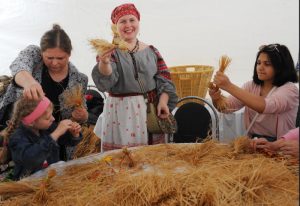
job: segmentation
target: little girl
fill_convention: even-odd
[[[54,123],[54,117],[52,116],[53,106],[48,97],[44,97],[38,101],[29,100],[24,98],[19,99],[15,104],[14,107],[13,115],[6,131],[6,138],[9,138],[9,147],[13,160],[15,164],[13,178],[15,180],[22,178],[44,168],[53,163],[59,161],[59,149],[60,145],[76,145],[81,139],[81,133],[80,135],[81,128],[79,124],[68,119],[62,120],[58,124]]]

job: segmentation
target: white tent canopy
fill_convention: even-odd
[[[192,64],[203,64],[217,67],[220,55],[226,54],[232,58],[232,62],[227,72],[230,76],[231,80],[239,85],[250,79],[251,80],[256,53],[260,45],[278,42],[287,46],[290,50],[295,62],[298,58],[299,47],[299,0],[253,0],[249,1],[233,0],[191,0],[187,1],[175,0],[141,0],[137,1],[129,1],[135,3],[141,14],[141,27],[139,39],[158,48],[169,66]],[[92,68],[95,64],[95,54],[88,43],[88,39],[97,37],[111,40],[110,22],[110,14],[114,7],[125,2],[120,0],[89,0],[85,1],[69,0],[0,0],[0,74],[9,74],[9,66],[20,50],[31,44],[39,44],[40,39],[44,32],[51,29],[53,23],[59,23],[70,36],[74,47],[71,60],[79,69],[90,77]],[[91,77],[88,83],[93,84]]]

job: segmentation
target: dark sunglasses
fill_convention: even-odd
[[[275,51],[276,50],[279,54],[280,52],[278,48],[276,48],[280,45],[275,44],[271,44],[269,45],[263,45],[259,47],[259,50],[262,51],[262,50],[269,51]]]

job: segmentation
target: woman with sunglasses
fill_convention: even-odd
[[[217,87],[224,90],[232,95],[226,98],[226,109],[222,112],[226,113],[233,112],[245,107],[244,118],[245,128],[247,128],[247,135],[252,138],[257,137],[263,137],[270,141],[274,141],[295,127],[296,117],[299,101],[299,91],[295,84],[298,80],[293,59],[287,47],[279,44],[272,44],[260,47],[256,57],[253,75],[253,80],[245,83],[241,88],[231,82],[227,76],[221,72],[217,72],[213,80]],[[217,101],[221,96],[221,91],[218,89],[210,89],[209,93],[215,106],[217,106]]]

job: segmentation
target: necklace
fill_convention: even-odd
[[[67,76],[67,77],[66,77],[60,81],[55,81],[51,76],[48,70],[46,69],[45,71],[51,83],[52,82],[62,93],[66,88],[68,83],[68,74]]]
[[[136,43],[133,49],[131,50],[128,49],[129,54],[130,53],[134,53],[138,51],[139,49],[139,40],[137,39]]]

